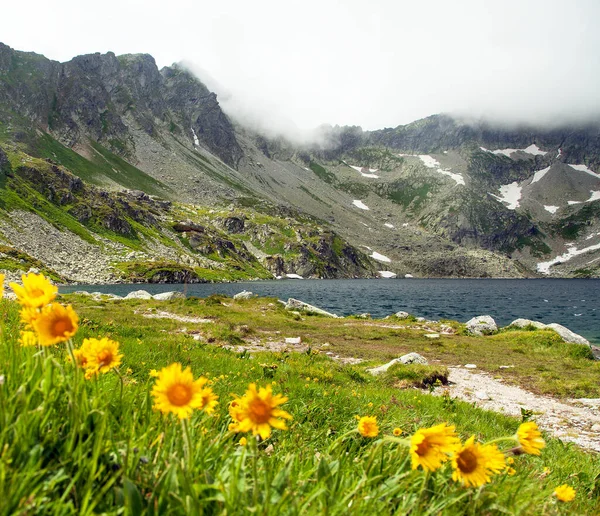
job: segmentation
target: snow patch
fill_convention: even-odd
[[[600,249],[600,243],[586,248],[580,249],[576,248],[578,247],[571,246],[566,252],[561,255],[556,257],[552,260],[545,262],[541,262],[537,264],[537,268],[538,272],[545,274],[549,274],[550,270],[550,267],[556,264],[568,261],[576,256]]]
[[[600,178],[600,175],[596,173],[583,164],[568,164],[568,166],[576,170],[588,173],[596,178]]]
[[[581,204],[581,201],[567,201],[568,205],[572,205]]]
[[[372,258],[376,260],[381,262],[390,263],[391,261],[391,259],[377,252],[373,251],[373,253],[369,256]]]
[[[544,208],[549,212],[552,214],[555,214],[558,210],[561,207],[557,206],[552,206],[544,205]]]
[[[199,140],[193,128],[191,128],[192,134],[193,134],[194,144],[197,147],[199,147]]]
[[[353,169],[359,172],[363,177],[372,178],[378,178],[381,177],[375,174],[374,173],[378,171],[378,169],[374,169],[363,167],[348,165],[349,166]]]
[[[437,172],[448,176],[454,180],[458,184],[465,185],[464,177],[460,174],[454,173],[449,169],[444,169],[440,168],[440,163],[436,159],[431,156],[427,155],[418,155],[418,156],[426,167],[436,169]]]
[[[556,158],[559,158],[561,156],[562,152],[561,148],[559,148],[557,153]]]
[[[590,190],[591,196],[586,202],[591,202],[596,200],[600,200],[600,191],[591,191]]]
[[[409,225],[409,223],[404,223],[403,222],[402,227],[408,227]]]
[[[492,196],[505,203],[508,209],[515,210],[519,205],[519,200],[521,199],[522,189],[517,182],[513,182],[513,183],[499,187],[500,196],[498,196],[491,194]]]
[[[415,277],[411,274],[408,273],[403,276],[408,279]]]
[[[304,279],[303,277],[297,274],[296,274],[290,273],[292,274],[286,274],[285,276],[289,279]]]
[[[517,149],[511,148],[503,149],[499,149],[492,151],[483,147],[480,147],[481,150],[492,153],[496,155],[500,155],[501,154],[510,157],[513,153],[521,151],[533,155],[544,155],[548,153],[540,149],[536,144],[532,144],[524,149]]]
[[[389,228],[394,229],[394,225],[389,223],[384,223],[384,226]]]
[[[395,278],[397,275],[394,273],[390,271],[378,271],[381,277],[386,278]]]
[[[533,179],[532,179],[530,184],[532,184],[541,180],[546,174],[550,169],[550,166],[546,168],[541,170],[534,173]]]
[[[357,207],[364,210],[369,210],[369,207],[365,205],[362,201],[358,200],[353,200],[352,204]]]

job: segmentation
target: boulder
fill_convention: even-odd
[[[511,327],[515,327],[524,328],[530,326],[534,327],[537,329],[542,329],[546,327],[547,326],[543,323],[537,321],[533,321],[528,319],[519,318],[511,322],[508,326]]]
[[[407,364],[417,364],[428,365],[428,361],[421,355],[415,352],[411,352],[402,356],[398,359],[400,363]]]
[[[285,305],[285,309],[288,310],[304,311],[304,312],[316,314],[334,318],[339,318],[336,314],[331,313],[309,304],[293,298],[289,298]]]
[[[249,299],[256,296],[252,293],[252,292],[244,290],[234,295],[233,298],[235,300],[240,300]]]
[[[565,342],[570,343],[580,344],[590,346],[590,342],[583,337],[573,332],[567,328],[559,324],[555,323],[550,323],[552,324],[545,325],[545,328],[554,330],[557,334],[558,333]]]
[[[165,301],[175,299],[184,299],[187,297],[182,292],[176,291],[171,291],[167,292],[156,294],[152,296],[153,299],[158,300]]]
[[[417,364],[428,365],[427,361],[424,357],[417,353],[413,352],[402,356],[402,357],[394,359],[387,363],[381,366],[373,368],[367,369],[366,371],[371,374],[375,376],[385,373],[390,367],[398,363],[401,363],[406,365],[411,364]]]
[[[496,323],[492,317],[488,315],[481,315],[483,316],[478,316],[471,319],[466,323],[467,331],[472,334],[479,336],[488,335],[494,333],[498,330]]]
[[[395,313],[395,317],[399,319],[406,319],[410,317],[410,315],[408,312],[402,311],[398,311],[400,312]]]
[[[151,294],[144,290],[139,290],[137,291],[133,291],[127,294],[124,299],[151,299],[153,298]]]

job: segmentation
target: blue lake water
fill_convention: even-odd
[[[520,317],[547,323],[557,322],[582,335],[592,342],[600,345],[600,279],[521,279],[517,280],[499,279],[380,279],[376,280],[292,280],[188,285],[176,284],[156,284],[72,286],[60,287],[62,292],[81,290],[125,295],[130,291],[143,289],[153,294],[173,290],[185,292],[187,296],[206,297],[215,292],[231,296],[243,290],[249,290],[258,295],[276,297],[284,300],[290,297],[299,299],[340,315],[348,315],[367,312],[374,317],[383,317],[401,310],[430,319],[452,319],[464,322],[475,316],[491,315],[499,325],[505,325]]]

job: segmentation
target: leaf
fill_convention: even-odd
[[[143,502],[142,497],[136,485],[132,483],[129,479],[125,478],[123,484],[125,499],[125,505],[127,510],[127,514],[137,515],[142,514],[143,510]]]

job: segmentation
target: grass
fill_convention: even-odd
[[[138,300],[107,302],[72,294],[63,299],[74,304],[82,322],[74,343],[78,347],[85,337],[109,337],[120,342],[124,358],[119,375],[110,373],[88,382],[68,361],[64,345],[42,350],[18,347],[18,306],[1,300],[0,391],[0,514],[238,514],[252,512],[263,514],[539,514],[597,514],[600,467],[594,455],[552,439],[540,457],[516,457],[515,476],[500,474],[483,489],[466,489],[450,480],[449,466],[431,475],[411,470],[407,449],[399,443],[360,437],[356,431],[356,416],[376,415],[382,436],[389,436],[397,426],[408,435],[421,428],[443,422],[454,423],[463,439],[473,435],[486,440],[514,434],[520,421],[447,398],[390,386],[390,378],[375,378],[364,372],[366,365],[344,366],[315,351],[327,340],[336,353],[368,357],[376,363],[409,347],[433,359],[419,330],[389,328],[389,321],[336,320],[313,316],[295,320],[275,299],[261,298],[237,302],[222,295],[164,302]],[[220,403],[212,417],[197,412],[183,428],[178,421],[153,411],[150,393],[154,381],[149,372],[175,362],[190,366],[195,376],[208,376]],[[250,382],[274,383],[274,390],[290,398],[283,408],[294,416],[287,431],[275,431],[267,441],[239,446],[239,435],[228,433],[227,405],[232,393],[242,394]],[[470,341],[484,356],[508,343],[528,349],[541,337],[536,352],[551,358],[556,343],[547,332],[509,332],[484,338],[455,335],[434,344],[455,357],[470,356]],[[311,346],[308,352],[240,353],[221,345],[299,335]],[[576,501],[558,506],[550,496],[554,488],[566,482],[577,489]],[[143,317],[160,311],[213,321],[208,323]],[[586,359],[574,356],[573,364],[581,365]]]

